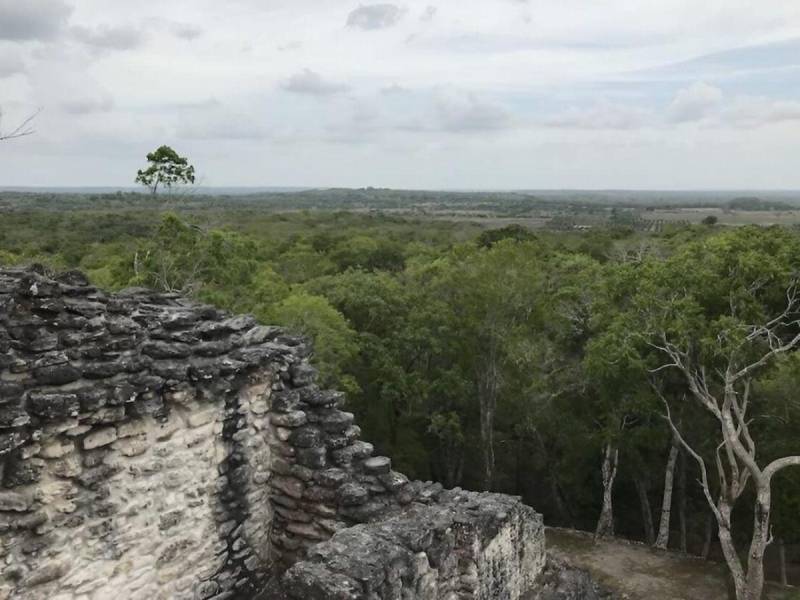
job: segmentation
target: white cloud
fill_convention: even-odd
[[[0,51],[0,78],[9,77],[9,76],[24,72],[25,66],[23,61],[18,53],[8,51],[4,52]]]
[[[574,129],[595,130],[607,129],[612,130],[628,130],[637,129],[654,124],[655,116],[652,111],[639,107],[605,102],[586,108],[572,107],[544,120],[544,124],[549,127]]]
[[[718,88],[703,82],[697,82],[686,88],[679,90],[669,107],[668,113],[671,120],[677,123],[701,120],[714,114],[719,108],[723,101],[723,92]]]
[[[512,118],[508,110],[500,105],[481,98],[472,93],[464,94],[445,93],[438,98],[437,108],[439,120],[443,129],[450,132],[481,132],[504,129],[512,125]]]
[[[424,10],[420,18],[421,21],[426,22],[430,22],[436,17],[438,10],[434,5],[428,5]]]
[[[795,121],[800,123],[800,101],[794,100],[774,100],[762,97],[742,97],[736,99],[721,112],[721,121],[740,127],[753,128],[778,123]]]
[[[61,0],[0,0],[0,40],[24,41],[33,40],[45,40],[54,38],[65,26],[68,18],[72,11],[71,7]]]
[[[190,140],[264,140],[270,136],[269,129],[253,115],[240,111],[218,105],[214,105],[207,110],[185,111],[180,112],[176,133],[178,137]]]
[[[348,13],[347,26],[367,30],[385,29],[394,25],[400,20],[403,12],[399,6],[387,3],[362,5]]]
[[[113,99],[110,95],[102,94],[92,96],[88,95],[77,96],[60,102],[59,106],[67,113],[74,115],[86,115],[111,111],[115,105]]]
[[[305,69],[293,75],[283,82],[281,87],[285,90],[292,93],[322,96],[337,94],[349,90],[349,85],[327,80],[316,72],[309,69]]]
[[[741,180],[800,186],[800,174],[788,158],[800,150],[798,43],[785,42],[800,32],[800,4],[795,0],[771,0],[769,11],[752,11],[752,0],[700,3],[683,0],[586,2],[582,0],[322,0],[191,0],[116,2],[105,0],[0,0],[0,101],[11,120],[44,106],[35,135],[14,145],[14,157],[0,162],[0,181],[7,183],[127,183],[139,160],[128,155],[132,146],[150,147],[174,139],[202,161],[211,179],[220,184],[363,184],[473,187],[633,185],[706,184],[714,172],[726,188]],[[743,149],[753,146],[766,164],[748,164]],[[104,180],[78,182],[88,172]],[[714,169],[725,160],[738,168]],[[686,69],[686,60],[703,68]]]
[[[80,42],[92,47],[103,50],[131,50],[141,45],[144,40],[144,34],[139,28],[128,25],[116,26],[107,26],[92,27],[76,26],[71,30],[74,37]]]

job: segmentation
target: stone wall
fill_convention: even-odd
[[[344,600],[361,598],[439,600],[463,598],[494,600],[517,599],[534,588],[536,578],[544,566],[544,537],[541,517],[515,499],[508,496],[454,490],[440,493],[432,504],[417,504],[400,514],[371,524],[355,526],[336,533],[331,539],[312,548],[305,560],[294,565],[274,587],[273,597],[294,600],[333,598]]]
[[[319,389],[308,361],[309,346],[277,328],[258,326],[250,316],[233,317],[175,296],[136,289],[109,296],[89,285],[81,273],[71,272],[52,278],[35,268],[0,272],[0,598],[91,600],[112,598],[187,599],[253,598],[269,584],[267,597],[312,598],[445,598],[450,592],[471,598],[519,598],[541,569],[544,551],[540,517],[511,497],[443,491],[438,484],[410,482],[363,440],[341,393]],[[343,597],[323,586],[346,576],[354,585]],[[366,548],[372,558],[367,576],[361,565]]]

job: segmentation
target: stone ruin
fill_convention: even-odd
[[[318,600],[377,599],[517,600],[534,588],[545,561],[542,517],[513,497],[444,489],[436,483],[411,482],[362,439],[341,393],[318,388],[307,342],[278,328],[261,326],[250,316],[232,316],[174,295],[133,288],[111,295],[92,287],[80,272],[67,272],[53,278],[37,267],[0,270],[0,598],[64,600],[252,599]]]

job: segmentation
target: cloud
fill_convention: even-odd
[[[309,69],[304,70],[291,76],[290,78],[283,82],[281,86],[284,90],[292,93],[313,95],[320,96],[331,95],[347,91],[350,87],[345,84],[325,80],[321,75]]]
[[[282,52],[298,50],[303,47],[303,43],[297,40],[294,40],[277,46],[277,49]]]
[[[389,95],[403,94],[409,91],[401,85],[395,83],[390,85],[382,87],[380,90],[380,94]]]
[[[587,108],[571,108],[544,120],[544,124],[549,127],[571,129],[594,130],[631,130],[643,127],[653,122],[654,114],[650,111],[643,108],[610,103],[603,103]]]
[[[97,49],[106,50],[128,50],[133,49],[141,45],[144,40],[144,34],[140,29],[126,25],[121,26],[101,26],[92,28],[81,26],[75,26],[70,29],[75,38],[82,43]]]
[[[420,18],[421,21],[426,22],[431,22],[435,17],[438,11],[436,7],[432,5],[428,5]]]
[[[0,53],[0,78],[8,77],[15,74],[24,72],[25,65],[18,54],[10,53]]]
[[[724,77],[732,77],[790,67],[800,65],[800,38],[793,38],[765,44],[742,46],[705,54],[683,61],[668,64],[642,71],[638,75],[659,79],[697,79],[712,78],[718,80]]]
[[[677,123],[701,120],[711,115],[720,107],[724,96],[720,89],[703,82],[697,82],[686,88],[679,90],[668,109],[668,116],[671,121]]]
[[[0,0],[0,40],[23,41],[52,39],[57,36],[65,26],[72,11],[71,7],[61,0]]]
[[[347,26],[357,28],[364,30],[375,30],[387,28],[393,26],[400,20],[403,11],[397,5],[386,3],[380,4],[362,5],[350,12],[347,19]]]
[[[204,32],[202,28],[186,23],[173,23],[170,28],[172,34],[179,38],[187,41],[191,41],[201,36]]]
[[[86,115],[111,111],[115,105],[112,97],[106,94],[100,94],[96,96],[91,96],[77,97],[61,102],[59,107],[67,113],[73,115]]]
[[[736,99],[720,113],[720,119],[724,122],[742,128],[752,128],[770,124],[795,121],[800,121],[800,102],[791,100],[777,100],[761,97],[741,97]]]
[[[474,94],[469,93],[464,95],[447,94],[439,97],[437,101],[437,112],[442,129],[451,132],[468,132],[498,130],[510,127],[512,119],[508,111],[502,106],[488,102],[479,98]]]
[[[270,137],[270,132],[267,127],[245,112],[238,112],[215,104],[211,110],[205,111],[184,112],[180,114],[177,130],[178,137],[186,139],[206,141],[215,140],[262,140]]]

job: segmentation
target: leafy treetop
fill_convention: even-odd
[[[195,171],[194,166],[190,165],[186,157],[181,157],[177,152],[167,145],[162,145],[153,152],[147,154],[147,160],[150,164],[147,168],[138,170],[135,181],[149,188],[154,196],[157,192],[160,185],[171,191],[173,185],[180,184],[193,184],[195,180]]]

